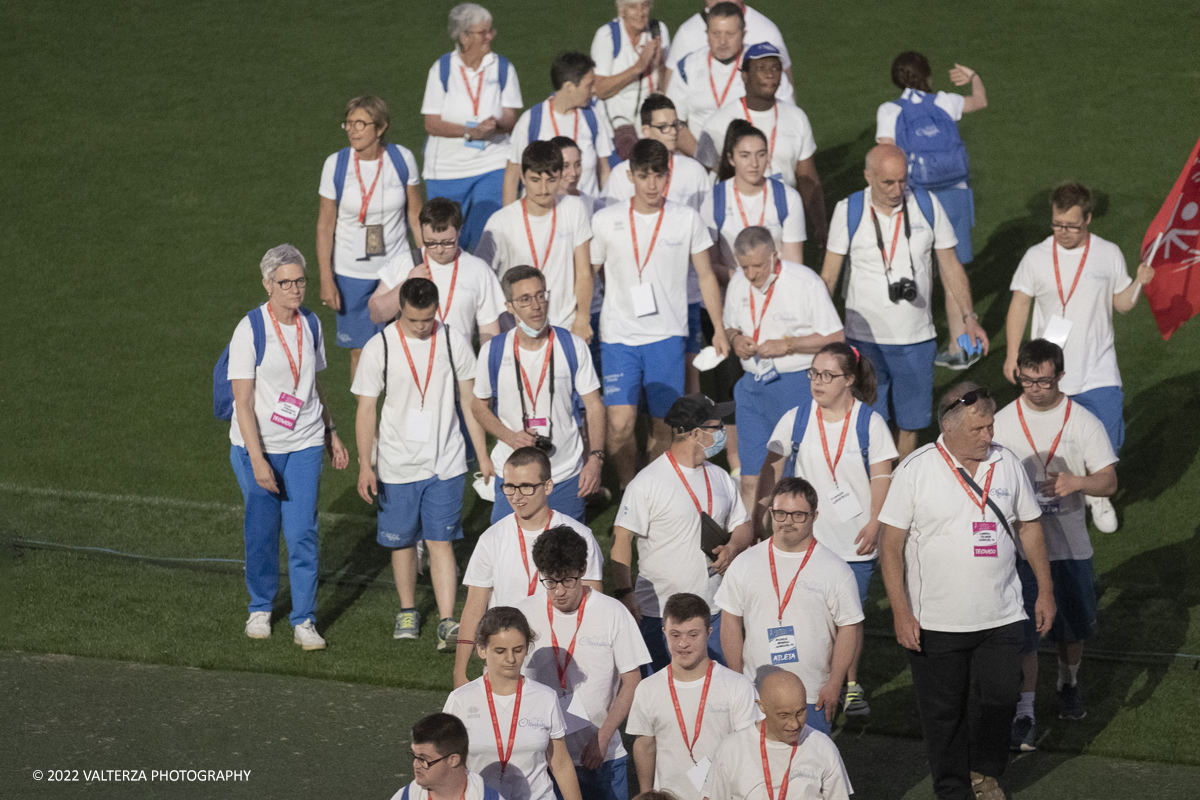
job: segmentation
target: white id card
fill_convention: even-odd
[[[703,792],[704,785],[712,763],[708,757],[704,757],[694,766],[686,772],[687,776],[696,788],[697,792]]]
[[[580,698],[573,692],[559,698],[560,707],[564,717],[566,731],[568,735],[591,725],[588,714]]]
[[[281,392],[270,418],[271,422],[289,430],[294,430],[299,415],[305,401],[285,392]]]
[[[848,522],[863,513],[862,508],[854,494],[847,489],[835,487],[828,494],[829,500],[840,522]]]
[[[487,144],[487,140],[468,140],[464,138],[464,146],[471,149],[484,150]],[[463,126],[468,129],[477,127],[479,123],[472,121],[466,121]]]
[[[367,254],[367,227],[360,225],[354,229],[354,237],[352,249],[355,259],[360,260],[366,260],[370,257]]]
[[[1047,497],[1037,492],[1035,499],[1039,506],[1043,515],[1057,516],[1060,512],[1060,506],[1061,498],[1056,497],[1052,498]]]
[[[430,441],[431,430],[433,422],[431,411],[422,408],[418,409],[408,409],[406,417],[405,437],[409,442],[422,444]]]
[[[974,556],[998,558],[998,551],[997,522],[972,522],[972,536]]]
[[[635,316],[640,317],[656,314],[657,309],[654,292],[652,284],[638,284],[631,287],[631,300]]]
[[[1064,348],[1072,328],[1072,322],[1059,315],[1054,315],[1050,319],[1041,337],[1042,338]]]
[[[798,653],[794,629],[791,625],[772,628],[767,630],[768,647],[772,665],[798,663]]]
[[[758,361],[757,366],[757,370],[754,379],[764,385],[772,383],[780,379],[780,376],[777,370],[773,359],[763,359]]]
[[[547,418],[535,418],[526,419],[526,427],[530,430],[540,435],[544,436],[549,434],[549,424]]]

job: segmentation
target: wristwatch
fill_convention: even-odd
[[[594,450],[589,452],[589,457],[596,457],[603,462],[605,458],[605,452],[602,450]]]
[[[973,310],[963,315],[963,319],[964,323],[967,319],[972,319],[978,322],[979,318],[977,313]]]

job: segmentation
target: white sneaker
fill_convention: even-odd
[[[249,638],[258,639],[268,639],[271,635],[271,628],[270,624],[271,612],[251,612],[245,626],[245,633]]]
[[[312,620],[307,620],[299,626],[294,626],[294,643],[301,645],[302,649],[306,651],[326,649],[326,642],[318,633]]]
[[[1088,497],[1088,504],[1091,510],[1093,523],[1099,531],[1106,533],[1113,533],[1118,529],[1119,525],[1117,514],[1109,498],[1105,497]]]

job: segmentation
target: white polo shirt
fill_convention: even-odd
[[[788,261],[779,260],[779,270],[761,290],[755,288],[740,269],[734,272],[727,287],[724,308],[724,325],[727,329],[736,329],[753,338],[756,326],[760,326],[757,341],[761,342],[786,337],[797,337],[815,334],[828,335],[842,330],[842,323],[820,277],[808,267]],[[771,359],[741,359],[743,369],[751,373],[768,370],[772,364],[780,374],[806,371],[812,364],[814,354],[793,354]],[[750,302],[751,296],[755,303],[753,311]]]
[[[495,53],[486,54],[477,70],[466,68],[457,49],[450,56],[449,80],[443,90],[439,62],[435,61],[429,71],[421,111],[421,115],[438,115],[446,123],[471,126],[490,117],[500,120],[505,109],[522,109],[523,102],[515,68],[510,62],[504,90],[500,88],[499,59]],[[427,136],[423,155],[424,167],[423,177],[427,180],[452,180],[476,176],[505,168],[510,148],[509,136],[503,133],[488,140],[467,142],[461,137]],[[478,97],[478,111],[471,98],[472,94]]]
[[[935,444],[924,445],[909,456],[898,466],[878,521],[908,532],[905,546],[906,588],[910,604],[921,629],[948,632],[971,632],[993,628],[1026,619],[1016,567],[1017,547],[1015,522],[1035,521],[1042,515],[1032,487],[1019,459],[1008,449],[993,442],[986,460],[980,463],[972,480],[982,489],[994,465],[989,497],[1005,516],[1015,536],[1010,536],[989,505],[980,510],[978,494],[961,485],[957,470],[962,465],[951,455],[956,470],[950,469]],[[944,437],[939,436],[937,443],[944,445]],[[990,528],[977,533],[979,526]]]
[[[878,552],[863,556],[857,554],[855,540],[870,518],[871,504],[871,483],[868,472],[863,463],[857,425],[860,414],[869,414],[868,433],[868,463],[878,464],[898,458],[898,453],[887,424],[879,414],[856,399],[849,415],[850,421],[841,458],[836,458],[844,420],[824,423],[830,461],[836,459],[836,484],[826,461],[816,418],[817,403],[810,403],[808,423],[798,451],[792,476],[805,478],[818,493],[818,516],[814,526],[814,534],[819,541],[846,562],[869,561],[877,558]],[[792,451],[792,432],[798,408],[793,408],[784,414],[774,428],[767,445],[768,451],[788,458]],[[852,494],[860,512],[843,522],[833,505],[833,496],[841,490]]]
[[[953,249],[957,244],[957,238],[941,204],[935,195],[930,195],[934,216],[932,229],[919,207],[911,189],[906,192],[906,207],[910,219],[911,241],[905,236],[901,214],[894,212],[890,216],[875,210],[884,244],[892,262],[891,281],[896,282],[903,278],[915,279],[918,298],[913,302],[892,303],[888,296],[888,280],[871,214],[871,190],[868,186],[865,190],[862,216],[852,243],[848,240],[848,198],[837,203],[832,217],[827,248],[828,252],[851,256],[850,262],[842,267],[849,270],[845,325],[847,338],[879,344],[914,344],[935,338],[936,334],[932,319],[932,249]]]
[[[719,611],[714,598],[722,576],[711,571],[711,565],[701,548],[701,520],[696,506],[668,457],[668,452],[647,465],[628,485],[614,524],[633,532],[637,544],[638,570],[635,592],[642,613],[652,617],[662,617],[662,608],[671,595],[688,591],[705,599],[714,615]],[[705,474],[712,491],[712,519],[729,533],[749,520],[737,483],[721,467],[705,462],[703,469],[678,466],[701,507],[708,512]]]
[[[708,170],[717,171],[729,124],[736,119],[747,120],[767,136],[770,156],[770,173],[792,188],[796,187],[795,164],[814,156],[816,147],[811,125],[805,112],[791,103],[777,101],[771,110],[755,111],[747,108],[744,97],[736,101],[728,102],[709,117],[698,140],[696,157]]]
[[[405,337],[412,363],[411,367],[400,339],[399,322],[395,322],[371,338],[363,350],[351,389],[354,395],[369,397],[385,396],[380,414],[377,473],[382,482],[390,484],[412,483],[436,476],[442,481],[466,473],[466,448],[460,425],[455,395],[458,381],[471,380],[475,369],[475,355],[467,339],[460,333],[437,323],[434,336],[425,340]],[[387,340],[386,394],[384,384],[384,336]],[[429,373],[431,349],[433,353],[433,368]],[[453,373],[450,359],[452,349]]]
[[[576,277],[574,255],[575,248],[592,240],[591,216],[583,200],[577,196],[564,195],[559,197],[554,211],[541,216],[528,214],[528,232],[523,200],[512,203],[495,212],[486,223],[476,254],[490,264],[497,277],[502,279],[508,270],[519,265],[535,266],[543,272],[550,297],[549,318],[552,324],[569,328],[575,321],[577,310],[575,291]],[[536,255],[530,243],[531,236]]]
[[[713,242],[700,216],[694,209],[667,200],[663,206],[661,221],[658,213],[646,215],[634,212],[639,260],[635,262],[629,215],[633,199],[603,209],[594,215],[591,261],[604,266],[606,286],[600,326],[602,342],[634,346],[653,343],[674,336],[687,336],[687,279],[691,255],[708,251]],[[652,291],[656,312],[637,317],[634,293]],[[639,265],[645,265],[639,275]],[[639,288],[648,285],[650,290]]]
[[[529,586],[532,579],[534,587],[534,596],[545,598],[545,589],[538,578],[532,555],[533,543],[549,527],[567,525],[582,536],[588,547],[587,565],[583,580],[602,581],[603,555],[589,527],[557,511],[552,511],[549,526],[542,530],[522,530],[525,547],[524,559],[522,558],[516,513],[508,515],[484,531],[473,550],[462,580],[463,585],[492,589],[489,607],[512,606],[530,596]]]
[[[467,763],[470,770],[480,775],[487,786],[494,788],[507,800],[552,800],[555,796],[545,753],[551,740],[564,738],[567,731],[555,692],[539,683],[527,679],[523,681],[516,737],[508,764],[502,776],[495,731],[483,676],[451,692],[442,710],[459,718],[466,726],[470,743]],[[491,695],[505,751],[507,751],[516,698],[516,693],[506,696]]]
[[[577,362],[574,384],[580,396],[599,390],[600,385],[586,341],[572,334],[567,342],[556,336],[554,342],[554,383],[550,384],[550,369],[546,366],[545,385],[538,390],[548,348],[544,345],[534,352],[519,347],[521,367],[537,399],[525,392],[525,409],[529,419],[547,420],[552,424],[535,426],[539,433],[552,437],[556,449],[550,456],[553,480],[557,483],[571,479],[580,473],[585,462],[584,445],[579,424],[574,418],[570,369],[563,347],[573,347]],[[515,329],[490,340],[482,346],[475,370],[475,396],[489,401],[493,394],[489,367],[491,347],[505,346],[497,377],[498,386],[495,413],[505,427],[517,432],[523,430],[521,399],[524,387],[518,385],[512,343],[517,334]],[[503,466],[513,451],[510,445],[498,440],[491,454],[497,473],[502,475]]]
[[[707,121],[719,108],[728,103],[735,102],[746,94],[740,67],[745,48],[727,65],[714,58],[710,58],[710,50],[706,46],[677,61],[666,95],[674,102],[679,119],[686,122],[693,136],[699,140]],[[777,99],[789,103],[794,103],[794,91],[791,82],[785,74],[775,95]]]
[[[724,181],[725,216],[719,231],[714,212],[715,192],[706,195],[701,213],[711,235],[719,242],[723,260],[730,265],[736,265],[733,248],[737,235],[746,227],[760,225],[767,228],[774,238],[777,251],[786,243],[798,243],[806,240],[805,216],[801,199],[797,191],[789,186],[783,185],[786,202],[786,214],[781,221],[774,187],[780,185],[770,180],[764,181],[762,189],[750,195],[742,195],[736,188],[735,177]]]
[[[613,20],[619,27],[619,39],[615,46],[611,23],[603,25],[597,30],[591,45],[590,54],[595,64],[596,76],[610,77],[624,72],[637,64],[640,50],[650,42],[651,36],[649,29],[643,31],[637,38],[635,48],[623,21]],[[645,75],[622,88],[617,94],[606,100],[598,100],[597,105],[607,116],[612,126],[632,125],[640,132],[640,103],[652,93],[664,91],[655,70],[651,75]],[[667,26],[663,22],[658,22],[659,33],[664,63],[670,63],[670,39]],[[614,58],[614,49],[619,50]]]
[[[342,197],[337,210],[333,256],[333,269],[338,275],[359,279],[374,280],[389,259],[408,251],[407,186],[419,186],[420,178],[413,154],[406,148],[398,146],[408,172],[407,182],[402,182],[390,155],[380,148],[380,158],[373,161],[359,161],[356,175],[354,152],[351,152],[343,185]],[[365,193],[371,195],[363,225],[383,225],[385,251],[383,255],[369,257],[355,250],[356,233],[360,226],[359,218]],[[334,181],[338,152],[327,157],[323,167],[318,192],[320,197],[336,201],[337,191]],[[381,163],[384,173],[375,181]],[[362,188],[357,176],[361,174]]]
[[[248,316],[240,321],[230,342],[227,376],[229,380],[255,379],[254,408],[262,449],[269,454],[288,453],[323,445],[325,428],[322,416],[323,407],[315,390],[316,373],[325,369],[326,365],[323,336],[314,342],[307,320],[298,311],[291,326],[281,324],[280,328],[293,359],[297,358],[297,325],[303,326],[300,332],[302,355],[297,364],[300,377],[298,385],[294,380],[288,359],[277,336],[265,303],[254,312],[262,315],[265,332],[265,348],[262,363],[256,367],[256,356],[251,325]],[[270,420],[282,392],[305,401],[294,426],[291,430]],[[230,442],[237,447],[246,447],[239,425],[235,402],[230,429]],[[318,319],[318,331],[322,330]]]
[[[1091,233],[1088,256],[1075,291],[1071,295],[1071,286],[1079,269],[1085,246],[1070,250],[1055,246],[1053,235],[1026,251],[1011,281],[1010,288],[1034,298],[1033,309],[1032,338],[1042,338],[1052,317],[1064,317],[1072,326],[1063,346],[1065,371],[1060,387],[1065,394],[1074,395],[1097,388],[1122,385],[1115,349],[1112,298],[1132,284],[1123,254],[1117,245]],[[1065,312],[1058,293],[1053,260],[1054,249],[1057,250],[1063,297],[1070,295]]]
[[[486,785],[480,776],[468,770],[467,777],[468,782],[463,800],[485,800],[485,794]],[[418,785],[414,780],[394,794],[390,800],[429,800],[430,796],[428,790]],[[406,789],[408,790],[407,799],[404,794]],[[500,800],[507,800],[505,797]]]
[[[677,720],[668,682],[668,669],[660,670],[639,682],[625,727],[628,735],[654,737],[656,746],[654,788],[671,791],[681,800],[702,800],[703,795],[687,775],[689,771],[705,758],[712,760],[721,742],[733,732],[749,727],[761,716],[755,702],[757,698],[753,683],[744,676],[714,662],[698,738],[695,724],[705,683],[705,677],[690,681],[673,681],[689,739],[697,738],[690,754]]]
[[[508,161],[520,167],[523,151],[531,141],[548,140],[560,135],[573,139],[580,148],[582,172],[578,186],[581,192],[594,195],[600,192],[597,170],[597,158],[607,159],[614,150],[611,135],[602,111],[595,109],[597,128],[595,138],[581,108],[577,108],[566,114],[557,114],[552,107],[551,97],[541,102],[541,130],[530,132],[531,110],[526,110],[519,119],[511,135],[511,145]]]
[[[847,800],[853,790],[837,747],[827,735],[805,724],[794,754],[791,744],[767,740],[766,745],[773,795],[778,798],[784,777],[789,778],[787,800]],[[768,796],[761,754],[760,732],[756,725],[728,736],[717,751],[703,794],[710,800],[760,800]],[[815,699],[810,688],[809,700]]]
[[[578,612],[564,613],[552,608],[553,629],[558,645],[554,646],[547,606],[549,597],[530,597],[517,604],[538,638],[530,644],[523,672],[529,678],[548,687],[558,695],[568,731],[565,741],[575,765],[579,765],[584,748],[604,724],[613,701],[621,687],[621,675],[651,662],[651,658],[634,618],[621,601],[586,588],[587,596],[582,619],[577,626]],[[610,761],[627,756],[618,731],[609,741],[604,760]],[[565,690],[560,683],[558,669],[564,665]],[[573,655],[567,655],[574,638]]]
[[[461,250],[455,259],[445,264],[440,264],[421,253],[423,261],[427,261],[433,281],[438,289],[439,299],[438,317],[453,330],[470,339],[477,326],[487,325],[497,321],[504,310],[503,294],[497,278],[485,261]],[[385,288],[390,290],[407,280],[414,267],[411,260],[397,258],[389,261],[378,277]]]
[[[1117,458],[1103,424],[1089,411],[1078,403],[1070,403],[1070,417],[1066,418],[1068,400],[1064,397],[1055,408],[1040,412],[1019,399],[997,412],[994,427],[996,441],[1013,451],[1021,461],[1036,492],[1041,482],[1047,480],[1046,458],[1056,438],[1062,434],[1049,465],[1049,471],[1085,476],[1117,462]],[[1091,559],[1093,552],[1087,527],[1084,497],[1081,491],[1064,497],[1051,499],[1042,497],[1038,499],[1043,512],[1041,520],[1047,551],[1050,561]],[[1026,435],[1017,410],[1017,403],[1021,403],[1025,424],[1037,447],[1036,453]]]
[[[785,69],[791,66],[790,57],[779,28],[762,13],[748,6],[743,6],[745,25],[745,33],[744,40],[746,47],[763,42],[771,43],[780,51]],[[672,49],[675,56],[669,63],[673,70],[676,66],[679,58],[708,46],[706,23],[701,13],[696,13],[679,26],[672,44]]]

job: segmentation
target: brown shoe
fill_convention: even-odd
[[[971,774],[972,786],[977,800],[1006,800],[1006,796],[1003,790],[999,785],[995,778],[984,776],[978,773],[972,772]]]

